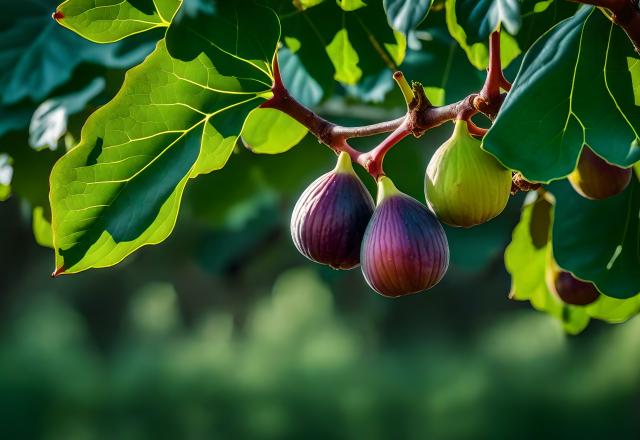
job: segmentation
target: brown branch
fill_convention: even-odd
[[[613,21],[624,30],[631,41],[637,53],[640,55],[640,8],[636,0],[568,0],[578,3],[588,4],[605,8],[611,11]]]
[[[423,86],[415,82],[410,90],[400,71],[393,75],[403,90],[406,100],[410,99],[406,115],[400,118],[366,126],[350,127],[341,126],[328,121],[300,103],[288,93],[281,79],[277,55],[273,61],[273,76],[272,97],[260,107],[277,109],[287,114],[302,124],[322,143],[328,146],[336,152],[347,152],[353,161],[361,165],[376,179],[384,174],[382,163],[387,152],[402,139],[411,134],[418,137],[428,130],[454,119],[462,119],[468,121],[472,134],[481,137],[487,132],[471,122],[471,117],[480,111],[493,120],[506,96],[500,89],[509,89],[510,85],[503,75],[500,63],[500,32],[494,32],[491,37],[490,50],[490,63],[485,84],[480,93],[474,93],[457,102],[442,106],[433,106],[426,96]],[[361,152],[351,147],[348,142],[350,138],[370,136],[390,132],[392,133],[375,148],[368,152]]]

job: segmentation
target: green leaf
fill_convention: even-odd
[[[451,35],[460,45],[465,51],[469,60],[477,69],[484,70],[488,65],[489,58],[488,37],[493,28],[486,27],[489,31],[486,35],[477,33],[480,23],[459,22],[460,17],[469,17],[470,11],[461,12],[457,2],[461,0],[446,0],[445,4],[446,8],[446,14],[447,26]],[[505,68],[520,54],[520,49],[516,40],[510,35],[505,32],[501,32],[501,55],[502,67]],[[470,8],[473,3],[465,2],[464,4],[465,8]],[[464,24],[467,28],[463,27]]]
[[[323,92],[322,88],[318,83],[307,71],[297,54],[286,48],[281,48],[278,52],[278,58],[282,79],[285,86],[291,95],[300,102],[305,105],[310,107],[319,103],[323,96]]]
[[[573,17],[561,23],[534,44],[525,57],[520,71],[495,123],[483,141],[485,149],[495,155],[505,166],[520,171],[528,180],[546,182],[568,175],[574,168],[582,145],[586,143],[609,162],[626,167],[640,159],[640,149],[637,144],[640,116],[640,107],[635,105],[629,61],[633,49],[624,32],[593,7],[584,7]]]
[[[424,89],[427,96],[431,103],[436,106],[441,106],[445,104],[445,89],[437,87],[425,87]]]
[[[553,216],[553,206],[543,198],[538,199],[524,205],[520,221],[513,231],[512,240],[505,252],[505,265],[512,278],[512,284],[510,298],[518,300],[528,300],[535,309],[549,314],[560,320],[567,333],[576,334],[580,332],[588,325],[589,317],[584,308],[564,304],[558,297],[550,292],[545,281],[545,275],[551,254],[548,240],[549,236],[549,230]]]
[[[558,182],[550,188],[556,199],[556,220],[553,227],[553,251],[558,264],[581,279],[593,282],[600,291],[611,297],[620,298],[629,298],[640,292],[640,255],[638,251],[640,244],[640,184],[633,178],[628,188],[622,193],[604,200],[595,201],[586,199],[577,194],[567,181]]]
[[[56,20],[63,26],[75,32],[88,40],[100,43],[108,43],[117,41],[132,35],[144,32],[158,27],[168,27],[183,0],[66,0],[56,9]]]
[[[89,84],[77,91],[64,95],[49,99],[40,104],[33,114],[29,128],[29,145],[36,150],[47,148],[54,150],[58,147],[58,143],[60,139],[67,131],[67,121],[69,116],[80,112],[84,110],[87,103],[105,89],[106,81],[102,78],[98,77],[93,79]]]
[[[358,82],[362,75],[362,70],[358,67],[359,57],[349,40],[347,29],[340,29],[326,48],[327,53],[335,69],[334,77],[336,80],[349,85],[352,85]]]
[[[486,41],[491,33],[501,24],[512,36],[519,32],[521,24],[520,9],[520,0],[455,0],[455,12],[458,24],[464,29],[467,36],[467,43],[470,44]]]
[[[11,184],[13,176],[12,158],[8,154],[4,153],[0,153],[0,201],[4,201],[8,199],[11,194]]]
[[[406,36],[418,26],[426,17],[434,0],[384,0],[383,5],[388,18],[389,24],[396,30],[402,33]]]
[[[621,323],[626,321],[636,315],[640,312],[640,294],[627,299],[622,299],[612,298],[602,294],[599,299],[594,303],[586,307],[587,313],[593,318],[609,322],[610,323]]]
[[[222,167],[231,153],[247,114],[270,92],[272,78],[270,66],[279,36],[279,22],[270,10],[242,3],[242,14],[236,9],[239,4],[219,4],[215,17],[201,16],[196,19],[186,18],[170,26],[166,39],[159,42],[155,51],[139,66],[129,71],[122,88],[114,99],[91,116],[84,127],[80,144],[58,161],[51,174],[52,222],[58,272],[74,273],[90,268],[114,265],[141,246],[158,243],[169,235],[175,223],[184,187],[190,177]]]
[[[255,153],[270,154],[279,154],[287,151],[300,142],[307,132],[307,128],[286,114],[274,109],[266,108],[257,108],[250,112],[245,122],[242,132],[242,139],[247,148]]]
[[[363,7],[364,7],[368,6],[361,0],[336,0],[338,5],[345,11],[349,12],[350,11],[354,11]]]
[[[336,78],[346,84],[352,84],[360,79],[376,75],[384,68],[396,70],[404,58],[406,43],[406,39],[390,27],[381,1],[368,2],[367,6],[346,14],[334,1],[329,1],[301,12],[294,7],[289,0],[270,0],[269,2],[282,18],[282,32],[286,41],[296,41],[291,48],[307,72],[321,87],[326,95],[334,91]],[[332,44],[332,54],[328,53],[328,47]],[[341,50],[348,50],[347,58]]]
[[[39,206],[33,209],[32,218],[32,229],[36,242],[41,246],[53,249],[53,237],[51,223],[45,216],[45,210]]]
[[[5,105],[14,104],[26,99],[39,103],[58,87],[70,79],[75,68],[83,63],[93,63],[118,69],[127,68],[141,61],[153,48],[153,44],[140,38],[135,38],[126,45],[120,43],[98,46],[59,26],[51,18],[51,12],[58,0],[21,0],[3,5],[3,15],[0,19],[0,102]]]

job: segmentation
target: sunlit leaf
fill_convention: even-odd
[[[358,54],[354,49],[349,40],[347,29],[341,29],[334,37],[331,42],[327,45],[326,50],[335,69],[334,78],[338,81],[348,84],[356,84],[362,75],[362,71],[358,66],[359,58]]]
[[[363,7],[367,7],[366,3],[361,0],[336,0],[339,6],[345,11],[354,11]]]
[[[32,218],[32,228],[35,239],[38,244],[44,247],[51,248],[53,249],[53,237],[51,223],[45,216],[45,211],[43,207],[38,206],[33,209]]]
[[[11,157],[5,153],[0,153],[0,201],[4,201],[8,199],[11,194],[11,184],[13,176],[13,172],[12,161]]]
[[[183,0],[66,0],[57,8],[54,17],[62,25],[77,33],[88,40],[103,43],[115,42],[128,36],[160,27],[168,27]]]
[[[286,114],[274,109],[266,108],[259,108],[251,111],[247,117],[242,132],[242,139],[246,147],[255,153],[272,154],[277,154],[285,152],[294,146],[298,144],[307,133],[307,129],[297,121]]]
[[[243,4],[241,15],[236,9],[238,5],[220,4],[215,17],[200,16],[196,19],[186,18],[179,23],[172,23],[165,40],[159,42],[155,51],[139,66],[129,71],[123,87],[114,99],[91,116],[84,127],[80,144],[61,159],[53,169],[51,179],[52,222],[58,272],[73,273],[92,267],[103,267],[115,264],[140,247],[164,240],[173,229],[184,188],[189,178],[222,167],[231,153],[247,114],[271,91],[270,65],[279,36],[279,23],[270,10]]]
[[[105,80],[102,78],[96,78],[79,91],[49,99],[38,106],[32,117],[29,129],[29,145],[36,150],[47,148],[54,150],[58,147],[58,143],[60,139],[67,131],[67,120],[69,116],[84,110],[86,104],[103,90],[105,86]]]
[[[520,221],[514,230],[512,240],[505,252],[505,266],[511,275],[512,283],[510,298],[518,300],[528,300],[535,309],[550,314],[561,321],[566,331],[573,334],[579,333],[588,325],[589,317],[583,308],[564,304],[558,297],[550,292],[545,281],[546,272],[551,254],[548,238],[553,215],[553,207],[545,198],[539,198],[534,201],[526,204],[523,208]]]

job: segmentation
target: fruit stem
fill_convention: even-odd
[[[404,76],[404,74],[400,71],[396,71],[393,75],[393,77],[400,89],[407,105],[408,108],[411,103],[415,98],[411,87]]]
[[[411,125],[407,119],[395,130],[377,146],[374,149],[358,158],[358,163],[362,165],[374,179],[378,180],[382,176],[384,175],[383,166],[384,157],[388,151],[400,141],[412,133]]]
[[[348,152],[343,151],[339,153],[337,163],[335,169],[334,167],[334,172],[337,173],[351,174],[355,174],[355,170],[353,169],[351,157]]]
[[[377,186],[378,190],[376,204],[380,205],[382,201],[392,196],[397,195],[401,193],[390,178],[386,176],[381,176],[378,180]]]

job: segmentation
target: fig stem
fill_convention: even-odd
[[[382,176],[378,179],[377,186],[377,193],[376,204],[380,205],[382,201],[390,197],[401,193],[390,178],[386,176]]]
[[[411,87],[407,81],[404,75],[401,71],[397,71],[393,73],[393,77],[400,89],[407,105],[408,108],[411,103],[415,98]]]
[[[388,136],[377,146],[369,152],[362,155],[358,158],[358,162],[362,165],[375,180],[379,180],[380,176],[384,176],[383,165],[384,158],[387,152],[400,141],[412,133],[412,129],[408,119],[407,119],[395,130]]]

